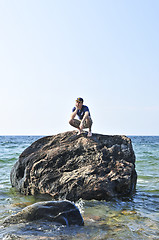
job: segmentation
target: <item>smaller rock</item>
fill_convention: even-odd
[[[12,224],[16,224],[28,222],[37,220],[41,220],[41,219],[54,222],[60,223],[60,224],[69,226],[72,225],[78,225],[83,226],[84,222],[79,210],[75,205],[69,201],[65,200],[66,201],[52,201],[40,202],[36,203],[24,208],[24,209],[16,214],[10,216],[5,219],[3,225],[6,226]]]

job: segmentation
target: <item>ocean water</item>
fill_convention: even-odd
[[[92,240],[101,239],[113,240],[144,239],[159,239],[159,136],[128,136],[131,138],[136,157],[136,169],[138,176],[136,192],[130,199],[117,199],[110,201],[87,201],[79,200],[76,204],[79,208],[84,219],[85,225],[81,227],[75,226],[67,227],[48,222],[34,222],[25,224],[11,225],[8,227],[3,227],[2,224],[5,218],[10,215],[16,213],[25,207],[36,202],[46,200],[52,200],[47,196],[26,196],[22,195],[12,188],[10,182],[10,170],[24,149],[41,136],[0,136],[0,239],[64,239],[74,240],[78,239],[83,240],[88,239]]]

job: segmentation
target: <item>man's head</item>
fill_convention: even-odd
[[[79,97],[76,99],[76,102],[81,103],[83,103],[83,98]]]
[[[79,109],[81,109],[83,104],[83,99],[80,97],[76,99],[76,107]]]

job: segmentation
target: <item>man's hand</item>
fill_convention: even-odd
[[[80,109],[80,105],[77,101],[75,105],[75,106],[77,110]]]
[[[84,122],[82,120],[79,127],[82,131],[83,130],[83,126]]]

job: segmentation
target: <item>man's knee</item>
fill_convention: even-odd
[[[73,119],[70,119],[69,122],[69,123],[72,127],[73,123]]]
[[[92,123],[92,119],[88,116],[85,120],[84,124],[84,128],[90,128],[91,127],[93,122]]]
[[[79,120],[75,119],[70,119],[69,122],[70,125],[76,128],[79,128],[80,122]]]

